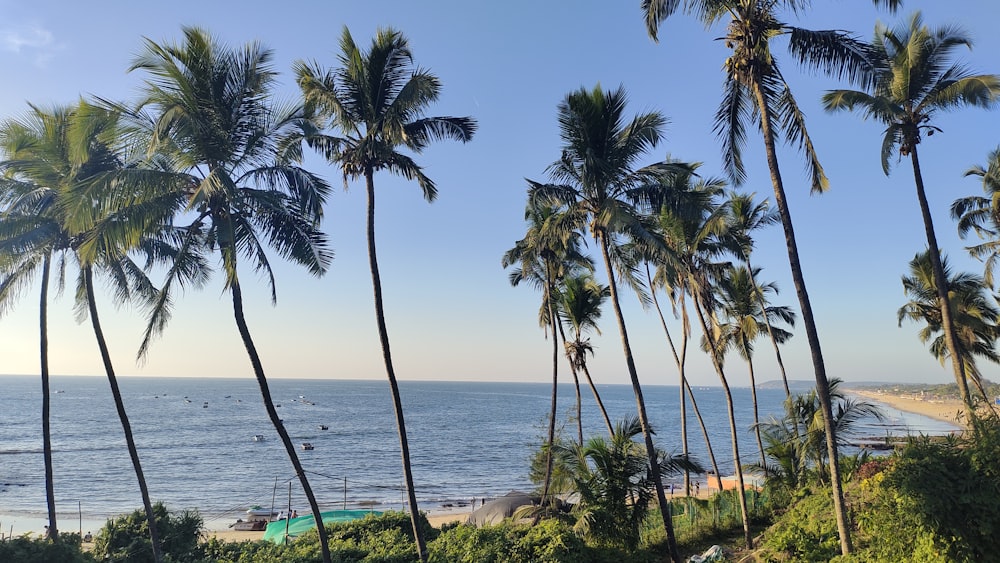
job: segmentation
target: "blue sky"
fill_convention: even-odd
[[[231,46],[257,40],[274,50],[285,99],[297,96],[291,65],[300,58],[334,66],[340,29],[347,24],[358,43],[365,44],[380,25],[399,28],[409,37],[417,63],[439,75],[445,87],[433,114],[474,116],[480,128],[471,144],[441,143],[418,157],[441,192],[434,205],[424,202],[416,185],[388,175],[378,175],[377,239],[390,335],[399,379],[548,380],[550,345],[535,322],[540,295],[525,287],[511,288],[499,257],[522,236],[526,178],[538,179],[560,152],[555,107],[567,93],[582,86],[627,87],[632,112],[658,110],[670,118],[666,141],[647,157],[650,163],[667,155],[703,163],[704,174],[720,175],[720,150],[711,128],[723,78],[721,66],[727,54],[718,27],[707,30],[687,16],[677,15],[663,26],[659,45],[647,38],[637,0],[628,2],[405,2],[242,2],[238,7],[222,2],[0,2],[0,58],[6,86],[0,90],[0,116],[20,115],[29,101],[42,106],[73,103],[80,95],[133,100],[143,76],[125,71],[146,37],[160,42],[179,40],[182,25],[201,26]],[[808,118],[809,129],[832,185],[828,194],[810,197],[802,159],[790,148],[779,155],[829,375],[847,380],[946,382],[952,378],[916,339],[917,325],[896,326],[896,310],[905,300],[899,278],[925,241],[908,160],[884,177],[879,162],[881,127],[849,114],[825,115],[818,102],[823,91],[841,85],[796,66],[779,48],[785,74]],[[278,305],[271,307],[262,281],[243,271],[250,325],[269,377],[384,378],[376,334],[364,236],[364,191],[358,184],[343,192],[338,172],[313,156],[307,163],[339,188],[328,203],[325,227],[337,255],[329,273],[319,280],[289,265],[278,265]],[[235,329],[230,301],[218,276],[204,291],[185,294],[168,329],[141,366],[133,361],[144,324],[139,312],[114,308],[107,294],[99,304],[119,374],[251,377],[249,364]],[[942,131],[919,146],[939,240],[956,268],[979,272],[982,266],[966,257],[947,210],[954,198],[980,193],[980,183],[961,174],[999,144],[1000,113],[973,109],[938,116]],[[1000,40],[993,26],[1000,11],[992,0],[949,2],[908,0],[898,15],[878,11],[866,0],[816,0],[814,8],[791,23],[815,29],[845,29],[870,38],[876,19],[895,24],[920,9],[929,25],[957,24],[970,33],[976,45],[961,58],[979,72],[1000,72]],[[51,367],[56,374],[103,374],[90,326],[75,324],[68,293],[53,304],[50,316]],[[33,289],[0,324],[0,373],[38,373],[37,289]],[[625,313],[642,382],[674,385],[676,374],[657,319],[626,295]],[[783,291],[774,302],[797,307],[779,227],[760,235],[755,261]],[[618,335],[609,307],[591,366],[598,383],[627,383]],[[745,155],[749,180],[744,188],[764,197],[772,193],[758,137],[751,136]],[[800,329],[782,351],[792,379],[812,379],[806,338]],[[691,351],[689,374],[699,386],[719,383],[703,354]],[[769,346],[760,342],[757,358],[758,381],[778,378]],[[734,357],[726,365],[733,385],[746,385],[745,366]],[[995,379],[996,367],[987,366],[986,376]]]

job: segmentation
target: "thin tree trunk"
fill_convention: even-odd
[[[560,339],[567,359],[574,382],[576,403],[576,415],[577,421],[578,443],[583,446],[582,415],[582,404],[580,386],[576,365],[573,355],[568,349],[564,329],[561,323],[556,323],[558,327]]]
[[[419,557],[422,562],[427,562],[427,552],[422,530],[419,524],[420,518],[414,488],[406,429],[401,399],[392,362],[389,340],[385,321],[382,296],[382,291],[377,260],[375,237],[375,195],[372,169],[368,167],[365,171],[367,194],[367,233],[368,249],[374,296],[376,317],[380,342],[393,402],[399,437],[406,490],[414,537]]]
[[[266,411],[282,442],[289,458],[298,477],[313,514],[320,540],[322,556],[324,563],[332,563],[328,542],[328,535],[322,520],[320,509],[299,459],[294,446],[274,406],[265,374],[258,354],[251,336],[244,316],[242,294],[239,282],[234,276],[231,286],[235,321],[252,365]]]
[[[650,466],[650,471],[655,487],[656,495],[666,535],[668,548],[671,559],[674,563],[682,563],[678,549],[672,521],[671,509],[664,492],[657,453],[652,438],[652,430],[649,423],[642,391],[630,346],[627,331],[618,296],[617,287],[611,262],[607,242],[602,232],[598,231],[595,235],[605,264],[612,301],[620,333],[622,345],[631,382],[636,400],[638,413],[642,428]]]
[[[555,421],[557,413],[558,369],[558,340],[556,334],[556,322],[551,301],[550,285],[547,280],[545,295],[552,333],[553,350],[552,355],[552,385],[549,422],[547,436],[546,461],[546,470],[543,484],[542,499],[543,504],[549,501],[549,496],[553,465],[553,451],[555,432]],[[546,271],[547,277],[550,272]]]
[[[766,458],[761,436],[760,428],[759,411],[756,385],[755,380],[755,374],[752,359],[748,357],[747,362],[751,386],[754,420],[754,428],[760,454],[761,458],[761,469],[766,471]]]
[[[775,353],[777,363],[780,371],[785,392],[787,398],[791,397],[786,371],[783,362],[780,352],[779,346],[774,334],[773,329],[768,317],[766,303],[763,293],[753,276],[752,277],[753,267],[748,257],[745,262],[749,272],[751,272],[751,279],[764,319],[766,328]]]
[[[586,379],[605,422],[610,436],[613,437],[614,433],[613,426],[601,398],[589,373],[589,369],[585,361],[583,361],[582,366]]]
[[[701,326],[709,345],[712,362],[719,377],[726,396],[728,416],[731,430],[731,443],[733,452],[734,468],[737,481],[737,494],[740,506],[744,532],[744,538],[747,549],[752,549],[753,544],[749,526],[749,516],[746,500],[743,473],[738,444],[738,431],[736,425],[732,395],[718,353],[718,349],[712,333],[705,319],[700,297],[695,293],[693,299]],[[720,490],[722,489],[721,476],[717,474],[719,480]]]
[[[154,513],[133,435],[112,363],[109,350],[102,330],[97,311],[93,281],[93,272],[91,266],[86,266],[83,271],[87,297],[89,314],[117,411],[125,437],[127,447],[139,486],[148,526],[154,561],[158,563],[163,559],[159,535]]]
[[[649,267],[647,262],[646,269],[647,281],[652,299],[666,336],[667,341],[678,368],[679,378],[680,435],[681,436],[682,454],[686,461],[689,457],[689,448],[687,430],[687,420],[685,386],[685,373],[683,364],[677,353],[658,300]],[[690,496],[691,485],[690,470],[685,467],[684,472],[683,488],[685,496]]]
[[[955,330],[950,302],[948,298],[949,287],[943,268],[930,210],[926,195],[919,162],[916,143],[912,141],[910,154],[917,195],[923,220],[933,272],[946,346],[950,355],[956,381],[961,397],[969,412],[969,423],[975,414],[974,405],[968,386],[968,380],[963,360],[958,350],[958,340]]]
[[[54,490],[53,464],[52,455],[50,423],[50,396],[48,350],[47,323],[47,301],[51,261],[50,256],[46,256],[43,260],[39,311],[40,315],[39,325],[40,329],[40,370],[42,390],[42,428],[46,499],[48,514],[47,538],[51,540],[56,540],[58,536]]]
[[[841,479],[829,384],[825,369],[825,364],[810,301],[801,267],[790,210],[788,206],[776,154],[770,109],[759,87],[754,87],[754,94],[760,115],[760,121],[767,162],[775,195],[775,199],[784,232],[789,264],[801,311],[814,370],[817,394],[819,399],[826,436],[834,504],[842,555],[848,555],[853,550]]]

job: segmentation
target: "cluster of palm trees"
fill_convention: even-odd
[[[153,559],[163,560],[154,513],[107,346],[100,327],[94,287],[94,274],[102,274],[114,289],[116,305],[137,305],[149,316],[138,357],[142,357],[169,322],[178,291],[208,283],[215,253],[233,304],[234,318],[260,389],[265,408],[287,452],[318,525],[324,561],[331,560],[320,508],[289,436],[272,402],[265,371],[245,318],[240,272],[262,274],[276,299],[272,254],[305,267],[313,275],[323,275],[333,256],[320,225],[329,186],[323,178],[301,166],[304,145],[317,150],[349,179],[365,178],[368,196],[368,241],[379,333],[398,423],[406,484],[420,559],[427,557],[419,526],[401,402],[389,351],[374,240],[374,173],[383,169],[417,181],[430,202],[437,189],[403,148],[415,154],[438,139],[470,140],[477,126],[471,118],[424,116],[442,88],[435,75],[414,66],[407,39],[395,29],[380,30],[367,50],[357,46],[346,28],[342,34],[340,68],[327,71],[303,62],[295,66],[303,97],[299,103],[280,103],[274,99],[273,53],[256,42],[230,49],[199,28],[184,28],[181,43],[158,43],[148,39],[129,70],[146,74],[140,99],[132,104],[97,99],[50,110],[32,106],[26,117],[5,121],[0,128],[3,179],[0,185],[0,312],[6,311],[41,271],[40,317],[44,455],[50,538],[57,539],[50,437],[46,324],[48,293],[54,265],[60,289],[69,262],[79,267],[75,294],[78,317],[91,319],[139,484],[148,521]],[[148,275],[155,268],[166,273],[158,289]]]
[[[677,558],[669,514],[655,461],[655,450],[620,302],[619,281],[633,288],[644,303],[651,300],[659,311],[656,290],[663,288],[680,308],[683,339],[679,355],[667,329],[667,339],[680,373],[682,447],[687,451],[685,354],[690,322],[685,298],[689,296],[702,330],[702,348],[708,352],[728,399],[733,452],[739,488],[743,486],[738,442],[724,362],[726,350],[735,350],[746,360],[753,389],[752,341],[765,334],[771,339],[789,393],[778,346],[791,334],[773,323],[793,324],[795,316],[789,308],[768,306],[765,297],[775,286],[757,281],[759,270],[751,265],[752,229],[779,222],[784,230],[790,268],[815,369],[817,405],[827,452],[816,459],[828,464],[842,553],[852,551],[838,462],[837,414],[802,269],[776,150],[779,136],[805,154],[813,193],[825,192],[830,186],[807,130],[806,121],[770,47],[775,38],[786,37],[794,59],[859,88],[830,91],[823,100],[827,110],[858,109],[886,125],[882,155],[884,171],[892,154],[910,157],[927,235],[927,256],[916,258],[903,285],[915,300],[900,310],[899,316],[928,322],[923,339],[940,332],[931,349],[943,362],[950,357],[964,402],[972,409],[969,379],[982,390],[974,357],[995,360],[996,314],[977,279],[948,279],[937,244],[916,154],[921,137],[938,131],[930,122],[934,112],[964,106],[990,107],[1000,95],[1000,76],[977,74],[949,59],[954,48],[972,43],[957,29],[929,30],[918,13],[898,29],[877,25],[873,41],[865,43],[842,31],[811,31],[781,22],[780,10],[799,11],[809,7],[806,0],[732,0],[679,2],[644,0],[641,5],[650,36],[656,39],[661,22],[682,8],[710,26],[728,21],[724,41],[733,54],[725,61],[725,87],[715,123],[727,176],[737,186],[747,180],[740,151],[752,126],[761,132],[774,193],[775,212],[739,193],[723,204],[716,201],[724,182],[696,176],[697,165],[668,160],[641,167],[638,160],[661,140],[665,117],[653,111],[625,120],[625,90],[582,89],[568,95],[557,110],[562,140],[561,157],[548,167],[549,183],[529,181],[528,200],[529,235],[504,257],[505,267],[521,261],[511,280],[516,284],[529,269],[543,291],[542,322],[553,334],[553,383],[557,377],[558,286],[588,264],[578,247],[581,235],[591,234],[602,259],[647,451],[672,557]],[[973,230],[993,241],[970,248],[973,255],[987,260],[987,277],[997,257],[1000,216],[998,163],[968,172],[983,177],[988,197],[960,199],[953,208],[963,234]],[[556,398],[554,384],[548,441],[552,444]],[[757,436],[762,466],[767,464],[758,419]],[[895,11],[899,1],[874,2]],[[745,540],[751,541],[743,500]]]

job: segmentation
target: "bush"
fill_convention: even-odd
[[[33,537],[29,534],[0,542],[0,561],[6,562],[29,563],[50,563],[54,562],[67,563],[92,563],[96,560],[88,553],[81,551],[79,534],[60,533],[57,541],[53,542],[44,537]]]
[[[154,561],[145,510],[137,510],[131,514],[108,521],[95,537],[93,553],[97,560],[113,563],[144,563]],[[172,561],[180,563],[199,561],[198,542],[203,523],[197,512],[185,511],[172,516],[162,503],[154,503],[153,510],[163,554],[171,557]]]
[[[506,522],[498,525],[479,528],[463,525],[444,532],[438,539],[429,545],[429,560],[433,563],[579,563],[596,561],[595,555],[574,532],[570,526],[556,520],[545,520],[534,526]]]
[[[807,495],[789,508],[767,532],[763,544],[766,561],[829,561],[840,553],[839,536],[831,496],[823,493]]]

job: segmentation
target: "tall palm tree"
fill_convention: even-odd
[[[173,187],[190,223],[176,230],[177,252],[152,309],[139,356],[143,356],[170,319],[174,292],[186,284],[203,285],[208,275],[204,265],[207,256],[218,249],[227,290],[231,293],[235,322],[249,358],[268,415],[283,444],[316,520],[324,562],[329,563],[331,558],[320,509],[293,444],[275,408],[263,366],[246,321],[239,267],[241,259],[268,279],[273,303],[276,299],[275,280],[267,254],[268,247],[279,256],[306,267],[313,276],[324,273],[332,256],[324,236],[318,229],[324,201],[330,189],[322,179],[295,164],[300,150],[285,141],[308,126],[301,107],[292,105],[278,106],[271,96],[277,77],[271,66],[273,52],[254,42],[236,49],[219,44],[204,30],[185,26],[183,42],[160,44],[146,38],[143,52],[133,62],[129,71],[142,70],[148,75],[133,123],[132,138],[143,143],[151,154],[162,154],[175,168]]]
[[[553,446],[555,442],[555,424],[557,413],[558,377],[559,354],[557,300],[558,286],[564,278],[576,275],[581,271],[594,269],[592,261],[580,252],[581,236],[565,225],[567,215],[556,207],[542,204],[530,205],[526,206],[525,217],[528,227],[527,234],[503,255],[502,264],[503,268],[514,267],[509,276],[510,283],[514,286],[527,283],[542,291],[542,302],[538,315],[539,323],[552,338],[552,385],[548,429],[545,447],[546,462],[542,493],[543,501],[548,502],[553,468]]]
[[[686,403],[685,392],[690,401],[701,429],[714,475],[720,475],[706,426],[686,374],[687,345],[691,332],[687,303],[698,280],[691,275],[696,271],[707,272],[718,268],[711,262],[727,250],[718,237],[726,228],[725,217],[716,199],[722,194],[724,183],[721,179],[707,178],[694,182],[691,174],[677,174],[671,180],[665,197],[658,201],[657,232],[663,244],[644,248],[643,252],[656,266],[655,275],[650,277],[653,304],[656,308],[677,368],[680,380],[680,391],[682,454],[687,455]],[[679,304],[682,326],[680,355],[676,350],[656,295],[657,287],[665,290],[675,310]],[[685,494],[690,495],[690,474],[685,472]]]
[[[794,326],[795,315],[790,308],[782,306],[768,306],[766,299],[760,298],[765,294],[777,294],[777,286],[773,283],[760,283],[757,279],[760,269],[751,270],[745,267],[733,267],[728,269],[714,286],[717,311],[724,320],[715,327],[717,334],[716,343],[723,357],[727,350],[735,350],[747,363],[752,396],[755,429],[760,421],[754,367],[753,363],[754,341],[765,334],[764,325],[768,327],[771,336],[777,344],[783,343],[792,337],[791,332],[772,326],[771,321],[778,321]],[[761,457],[762,466],[766,465],[764,447],[758,428],[755,432]]]
[[[960,30],[949,26],[933,30],[924,25],[920,12],[915,12],[906,25],[893,29],[878,23],[870,49],[872,66],[880,69],[876,79],[866,90],[833,90],[824,95],[823,102],[828,111],[857,110],[885,125],[881,156],[883,171],[888,175],[891,155],[897,152],[902,157],[910,157],[931,263],[933,267],[945,341],[951,358],[955,377],[963,400],[971,411],[972,405],[966,374],[958,352],[958,340],[948,298],[948,289],[921,171],[917,148],[925,133],[927,137],[941,130],[930,122],[937,112],[967,106],[989,107],[1000,93],[1000,76],[974,73],[962,65],[951,60],[954,50],[960,47],[971,47],[971,39]]]
[[[635,398],[658,502],[672,560],[680,562],[668,503],[664,492],[644,399],[633,356],[619,297],[617,277],[632,278],[628,265],[621,259],[619,241],[621,237],[656,241],[641,213],[655,196],[665,175],[690,168],[682,164],[664,162],[637,168],[638,159],[660,142],[666,119],[657,112],[644,113],[627,120],[625,113],[627,96],[623,87],[604,92],[599,85],[592,90],[582,88],[569,94],[558,106],[558,117],[563,145],[561,158],[547,168],[552,183],[530,182],[530,199],[565,205],[576,222],[576,231],[590,231],[596,242],[604,264],[626,363]]]
[[[51,407],[47,320],[51,269],[53,260],[57,260],[59,287],[62,287],[64,261],[58,258],[68,250],[68,241],[54,224],[43,215],[52,205],[53,193],[46,189],[38,189],[34,184],[17,182],[5,171],[3,188],[0,194],[4,206],[0,218],[0,316],[10,311],[20,294],[28,289],[40,270],[39,325],[40,377],[42,397],[41,413],[45,491],[48,521],[47,536],[51,541],[58,538],[50,423]],[[10,124],[6,124],[0,131],[0,140],[7,154],[21,142],[10,137]]]
[[[736,243],[736,253],[744,262],[748,270],[754,270],[751,260],[751,256],[754,246],[753,231],[778,223],[780,219],[775,211],[770,209],[766,199],[759,202],[754,202],[754,193],[739,193],[733,192],[729,197],[727,204],[730,216],[729,233]],[[768,336],[772,344],[787,399],[791,395],[786,371],[781,355],[778,341],[768,318],[764,316],[764,321]],[[761,309],[766,307],[765,298],[759,287],[754,290]]]
[[[986,403],[991,403],[982,384],[982,373],[976,362],[977,357],[995,363],[1000,363],[996,348],[996,340],[1000,335],[1000,328],[997,324],[1000,311],[990,300],[986,293],[986,285],[982,277],[968,273],[952,274],[946,259],[942,254],[941,263],[948,285],[948,298],[956,335],[955,347],[965,370]],[[938,303],[937,282],[929,252],[925,251],[917,254],[909,264],[910,273],[902,278],[904,290],[911,300],[898,310],[898,321],[900,325],[905,320],[926,324],[917,334],[922,343],[930,343],[930,351],[943,365],[954,351],[945,344],[941,308]]]
[[[162,558],[158,533],[145,479],[107,346],[97,314],[93,283],[95,269],[106,272],[114,285],[117,303],[124,304],[141,297],[148,299],[154,291],[147,278],[125,253],[139,244],[144,225],[160,222],[164,217],[137,212],[138,204],[125,208],[110,197],[102,178],[122,171],[125,164],[113,150],[97,138],[113,128],[117,120],[82,101],[78,106],[45,110],[35,106],[21,119],[7,121],[0,129],[0,142],[7,157],[0,165],[5,174],[0,184],[8,202],[0,244],[3,264],[16,266],[4,283],[4,292],[11,291],[40,259],[43,270],[42,294],[47,293],[49,261],[54,248],[71,258],[79,265],[76,306],[78,318],[91,317],[94,330],[145,508],[153,558],[158,562]],[[65,259],[60,261],[59,279],[61,285],[65,275]],[[46,435],[46,466],[51,465],[51,452]],[[50,518],[49,535],[56,537],[55,522]],[[51,503],[51,484],[47,484],[47,495]],[[47,427],[47,404],[43,420]],[[47,467],[47,478],[51,478],[51,468]],[[47,396],[47,380],[42,386]],[[99,185],[95,191],[90,185]]]
[[[748,125],[761,132],[777,208],[784,232],[789,264],[810,349],[817,390],[826,426],[834,502],[842,554],[851,553],[852,546],[836,452],[836,443],[828,381],[817,329],[800,262],[798,246],[777,157],[776,146],[779,136],[784,135],[785,139],[805,153],[813,192],[822,192],[828,188],[828,182],[806,128],[805,119],[785,79],[771,47],[771,40],[787,36],[792,55],[801,63],[854,82],[866,81],[872,72],[866,47],[845,33],[838,31],[814,31],[788,25],[779,19],[779,9],[784,8],[793,12],[806,9],[810,0],[692,0],[684,5],[708,26],[729,19],[724,42],[733,52],[724,65],[726,73],[723,100],[716,114],[715,129],[720,138],[726,171],[737,186],[746,179],[740,150],[745,143]],[[677,0],[641,0],[648,34],[655,40],[659,25],[683,4]],[[898,1],[875,1],[894,9]]]
[[[425,117],[425,111],[440,96],[441,81],[429,72],[414,66],[409,42],[401,32],[389,28],[379,30],[367,51],[360,49],[345,26],[341,38],[340,69],[324,70],[317,65],[299,62],[295,65],[298,82],[308,106],[319,112],[342,136],[311,136],[310,143],[343,170],[344,180],[364,178],[367,192],[367,241],[379,337],[395,410],[412,523],[420,559],[426,561],[426,547],[418,524],[419,516],[413,485],[402,405],[392,362],[382,300],[382,291],[375,245],[375,173],[384,170],[417,181],[427,202],[433,202],[437,193],[436,186],[411,157],[399,152],[400,146],[418,154],[434,140],[451,139],[468,142],[478,126],[471,117]]]
[[[602,306],[610,295],[609,287],[599,283],[589,272],[580,275],[565,277],[559,289],[559,310],[562,321],[572,329],[573,340],[565,344],[571,364],[583,372],[607,427],[609,435],[613,435],[614,430],[609,416],[598,391],[591,377],[587,361],[587,353],[593,355],[593,347],[588,339],[583,336],[588,330],[594,330],[597,334],[601,334],[598,323]]]
[[[958,221],[958,231],[963,240],[971,230],[985,241],[967,248],[971,256],[985,262],[984,281],[991,287],[995,287],[993,273],[1000,259],[1000,195],[1000,147],[989,153],[986,167],[975,165],[965,172],[965,176],[977,176],[981,178],[984,196],[970,196],[956,200],[952,205],[951,212],[952,218]]]

